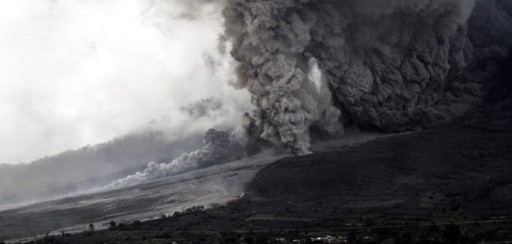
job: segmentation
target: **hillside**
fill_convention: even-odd
[[[498,115],[482,114],[424,131],[387,138],[382,138],[356,146],[331,149],[300,157],[290,157],[279,160],[260,171],[249,185],[246,196],[225,206],[148,222],[118,226],[108,231],[60,237],[56,240],[72,243],[102,240],[111,243],[147,243],[158,240],[211,240],[221,238],[239,238],[243,236],[254,238],[284,237],[303,238],[319,235],[350,235],[354,238],[363,238],[366,234],[373,244],[385,237],[406,238],[404,244],[423,238],[447,238],[444,233],[452,228],[463,229],[466,240],[503,240],[512,237],[512,205],[512,137],[512,116],[509,112]]]
[[[52,156],[48,156],[27,164],[5,165],[0,165],[0,210],[2,205],[41,200],[45,200],[60,196],[75,194],[96,187],[107,185],[113,181],[138,171],[146,167],[147,163],[151,161],[164,162],[179,156],[184,152],[200,147],[202,137],[198,134],[172,140],[168,139],[163,131],[143,131],[129,134],[98,145],[85,147],[75,150],[71,150]]]

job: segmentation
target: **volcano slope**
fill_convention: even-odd
[[[445,242],[460,240],[464,242],[511,240],[512,233],[512,113],[506,112],[490,114],[483,112],[428,130],[375,140],[358,145],[333,148],[306,156],[283,158],[261,170],[248,185],[245,196],[224,206],[203,211],[191,211],[166,218],[140,223],[125,223],[105,231],[75,235],[47,238],[49,242],[89,243],[99,241],[110,241],[107,243],[143,243],[173,241],[199,242],[238,241],[243,239],[269,243],[270,238],[303,238],[327,234],[344,236],[348,241],[378,243],[391,237],[400,242],[409,243],[415,240],[425,240]]]

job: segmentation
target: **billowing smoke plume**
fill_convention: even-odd
[[[341,120],[364,127],[390,131],[400,131],[447,118],[452,112],[449,107],[437,106],[443,103],[447,78],[454,73],[460,72],[465,66],[464,51],[466,39],[466,23],[474,6],[474,0],[282,0],[278,1],[256,0],[227,0],[227,5],[223,13],[226,27],[225,34],[233,42],[232,55],[238,63],[238,86],[247,89],[251,94],[254,108],[249,115],[258,136],[279,146],[288,148],[297,153],[307,153],[309,145],[309,131],[312,127],[331,133],[342,133]],[[317,63],[327,89],[317,89],[309,74],[313,71],[311,63]],[[334,96],[336,108],[330,103],[331,92]],[[340,109],[344,116],[340,118]]]
[[[246,87],[252,95],[252,102],[255,108],[251,111],[250,116],[261,137],[280,147],[289,148],[296,153],[308,153],[310,139],[308,131],[315,121],[319,121],[332,127],[339,123],[339,112],[329,104],[320,102],[322,97],[330,96],[327,89],[317,90],[313,82],[308,79],[309,68],[308,63],[312,57],[305,53],[311,41],[310,31],[313,24],[302,18],[296,12],[296,8],[303,5],[305,1],[244,1],[233,0],[228,2],[224,15],[226,19],[226,34],[233,39],[233,46],[232,55],[240,64],[238,68],[239,79],[237,85],[241,87]],[[325,117],[326,111],[330,111],[329,116]],[[328,93],[321,95],[320,90]]]
[[[211,129],[205,133],[203,141],[204,147],[198,150],[189,153],[185,153],[168,163],[162,163],[150,162],[145,170],[118,180],[109,185],[107,188],[113,188],[124,187],[138,184],[161,178],[179,173],[220,163],[237,156],[237,151],[240,151],[235,144],[231,142],[229,133],[224,131],[219,131]]]

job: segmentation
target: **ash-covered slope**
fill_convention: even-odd
[[[107,231],[54,238],[58,241],[73,243],[115,242],[130,243],[152,243],[166,240],[189,242],[213,242],[224,236],[234,237],[234,242],[244,236],[289,237],[306,239],[320,235],[349,236],[351,232],[358,232],[362,239],[353,242],[378,243],[392,237],[405,240],[398,243],[418,243],[422,240],[447,242],[434,227],[444,229],[451,220],[463,224],[462,230],[472,239],[461,243],[506,240],[510,239],[511,231],[512,197],[512,129],[512,113],[491,116],[484,114],[464,118],[454,123],[419,132],[379,139],[359,145],[346,146],[301,157],[293,156],[281,159],[261,170],[249,184],[245,196],[222,207],[143,223],[120,226]]]
[[[496,61],[504,57],[512,43],[512,12],[510,0],[407,0],[393,1],[371,0],[302,0],[298,1],[228,0],[224,15],[226,22],[226,34],[233,42],[232,56],[238,61],[238,86],[246,88],[252,94],[254,109],[249,116],[252,123],[248,126],[254,135],[300,154],[308,151],[311,128],[331,134],[342,133],[341,124],[354,124],[361,127],[385,131],[401,131],[424,127],[454,118],[471,108],[482,104],[482,99],[488,91],[489,81],[497,73]],[[311,63],[316,63],[322,74],[321,88],[317,88],[309,75],[315,67]]]
[[[300,157],[282,159],[262,170],[249,185],[250,199],[264,199],[256,201],[262,206],[278,206],[282,203],[290,203],[288,208],[308,208],[319,204],[326,212],[336,208],[345,215],[356,209],[365,214],[390,215],[401,214],[429,218],[436,215],[440,216],[447,211],[456,211],[472,218],[507,215],[512,214],[511,200],[512,186],[512,113],[498,115],[483,114],[448,125],[443,125],[426,131],[372,141],[357,147],[347,148]]]
[[[68,233],[86,231],[91,223],[98,229],[107,228],[109,222],[130,223],[137,220],[145,220],[159,217],[163,215],[171,215],[176,211],[182,211],[193,206],[201,206],[208,207],[214,204],[223,204],[243,195],[245,186],[260,169],[283,156],[260,154],[253,157],[229,162],[200,169],[193,170],[150,182],[143,182],[137,185],[120,189],[101,192],[38,203],[18,208],[0,211],[0,241],[18,238],[26,238],[21,240],[32,240],[33,236],[50,233],[59,234],[63,231]]]
[[[505,58],[498,62],[498,71],[493,79],[494,82],[491,83],[489,87],[489,92],[486,96],[486,105],[489,109],[495,113],[500,113],[504,111],[512,111],[512,50],[510,50],[508,57]]]

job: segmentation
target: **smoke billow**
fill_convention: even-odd
[[[468,103],[470,95],[479,96],[478,92],[466,92],[462,95],[451,89],[468,90],[472,87],[478,90],[478,85],[455,79],[472,60],[467,60],[471,42],[468,38],[468,21],[475,5],[475,0],[397,0],[393,1],[371,0],[293,0],[276,1],[254,0],[228,0],[223,13],[225,20],[225,34],[233,44],[231,54],[238,63],[237,71],[238,79],[237,86],[247,89],[251,94],[254,108],[249,114],[251,130],[256,136],[271,142],[279,147],[289,148],[296,153],[308,152],[310,129],[320,130],[331,134],[342,133],[341,123],[351,123],[361,127],[386,131],[401,131],[426,126],[439,121],[447,120],[461,112],[453,104]],[[316,64],[323,81],[324,89],[317,89],[312,73]]]
[[[235,1],[229,1],[224,11],[224,15],[226,23],[226,35],[232,38],[233,43],[232,56],[240,63],[237,70],[239,78],[237,86],[248,89],[252,96],[252,101],[254,108],[249,115],[260,137],[271,142],[278,147],[287,148],[298,154],[307,153],[310,141],[308,130],[316,122],[321,121],[329,127],[340,127],[337,132],[341,133],[341,127],[339,123],[339,113],[332,105],[319,101],[325,96],[330,97],[328,89],[317,90],[314,84],[308,77],[309,70],[308,63],[312,57],[305,53],[312,39],[311,32],[312,24],[297,13],[296,9],[304,5],[304,1]],[[332,111],[329,116],[325,118],[325,111]]]
[[[205,167],[224,162],[237,156],[239,151],[239,146],[233,143],[228,132],[211,129],[205,133],[203,140],[204,147],[195,151],[189,153],[185,153],[168,163],[162,163],[150,162],[145,170],[115,181],[106,188],[116,188],[129,186],[138,184],[195,169]]]

